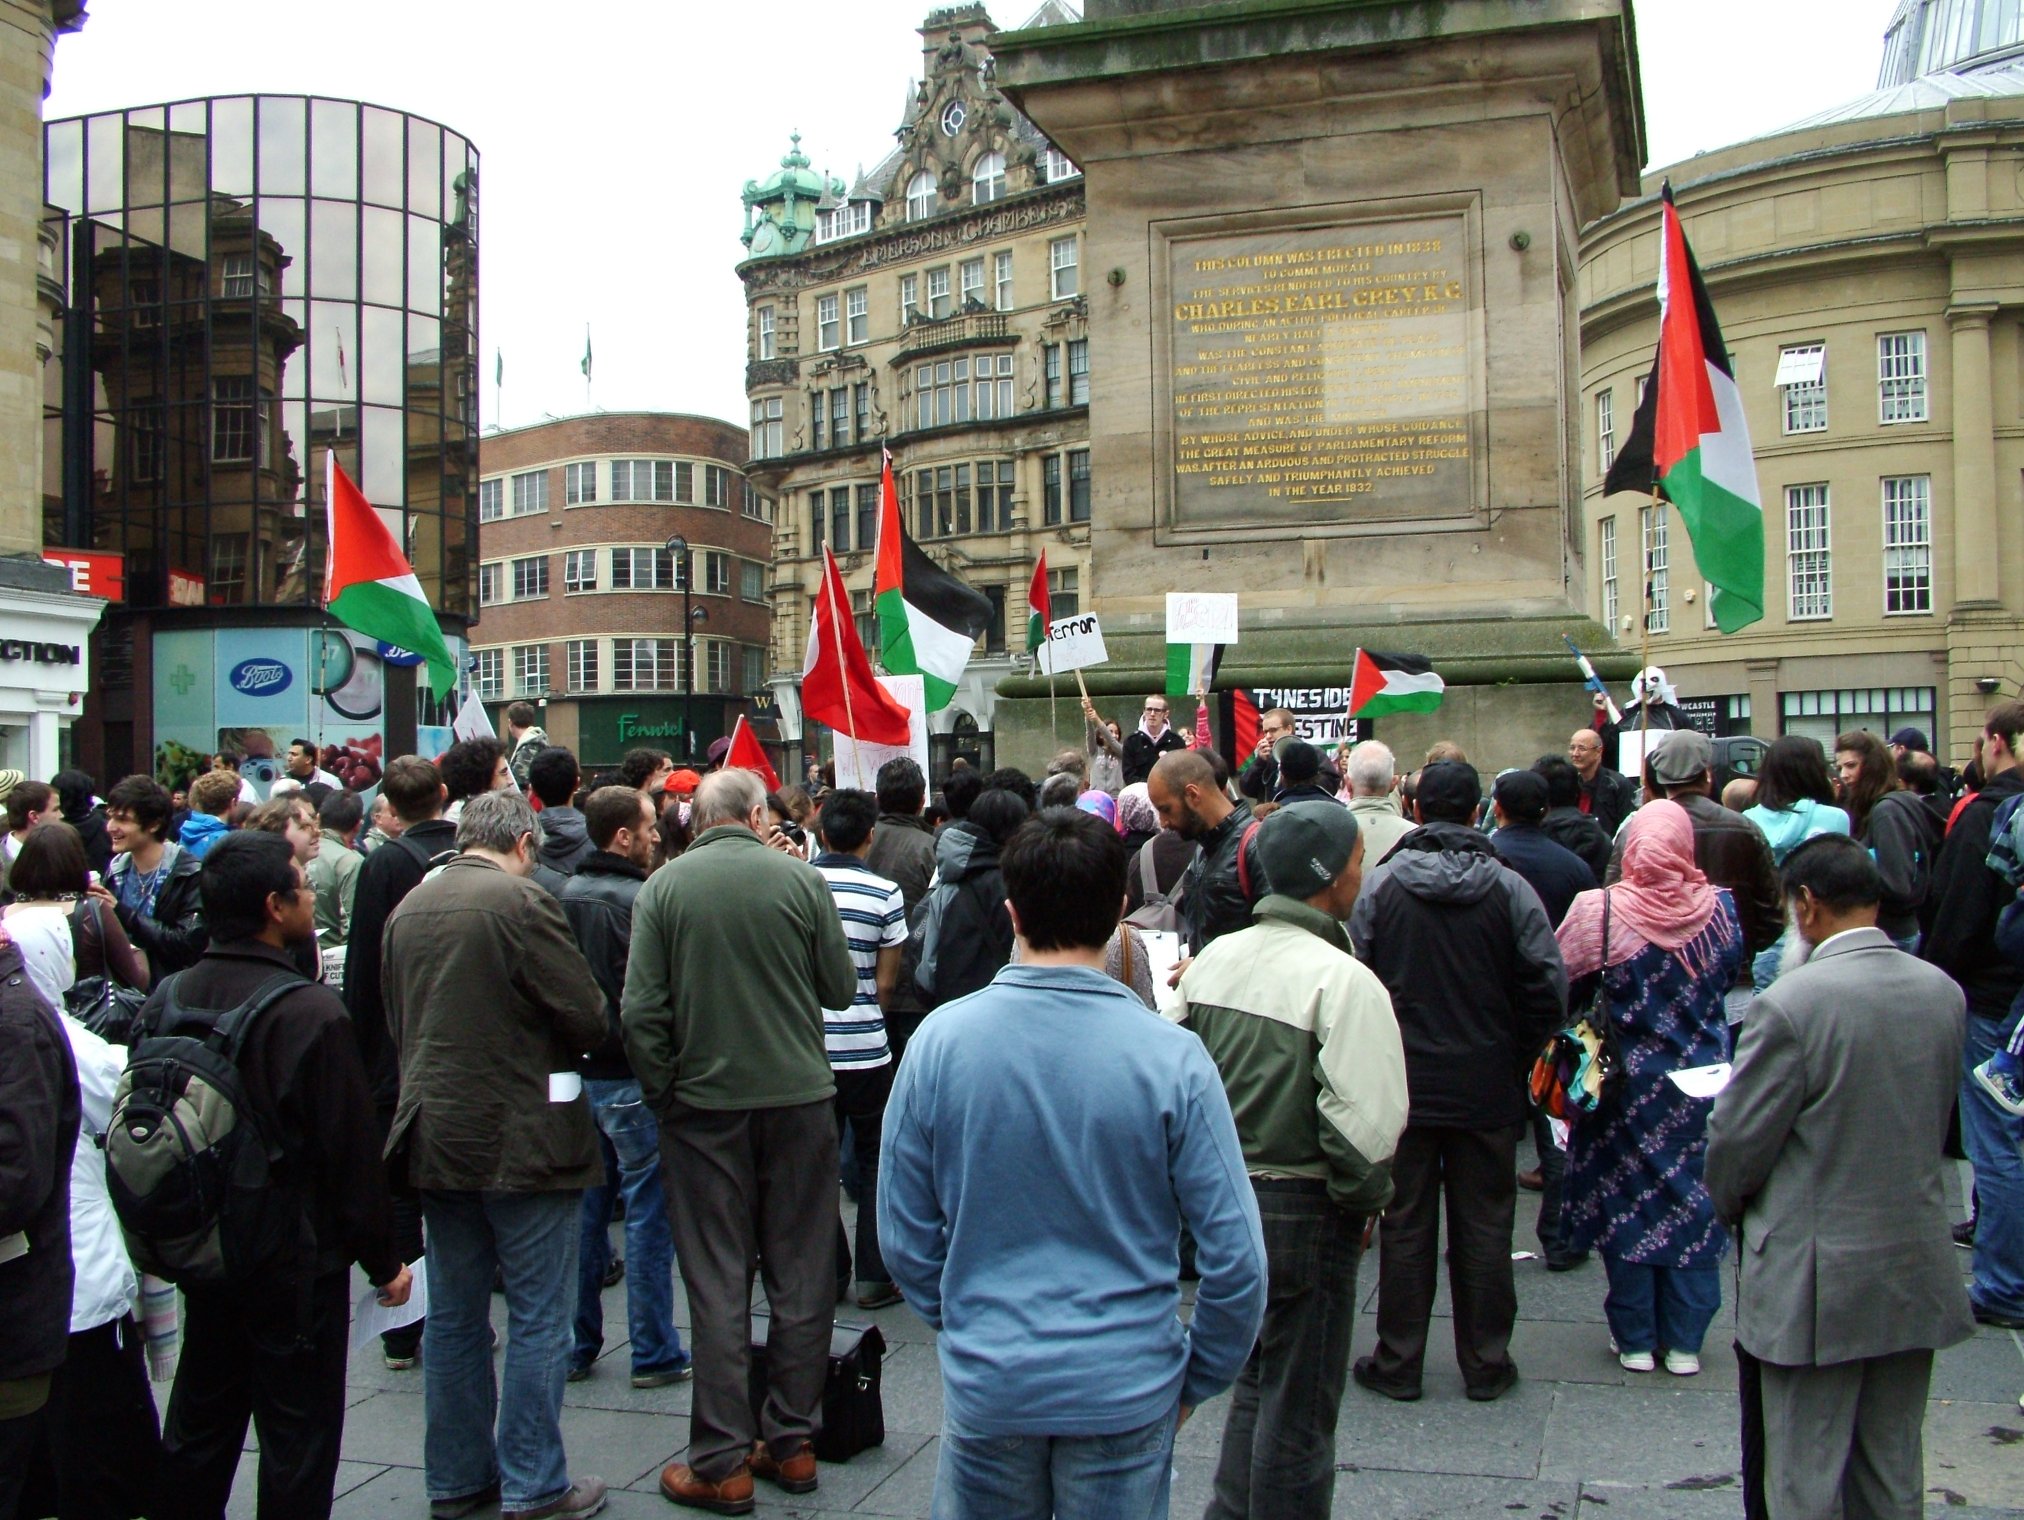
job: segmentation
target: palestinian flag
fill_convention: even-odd
[[[1224,646],[1219,644],[1168,643],[1166,647],[1166,665],[1165,694],[1169,696],[1196,696],[1207,692],[1212,688]]]
[[[1039,556],[1029,588],[1028,597],[1029,611],[1027,648],[1029,652],[1037,652],[1046,641],[1051,619],[1051,602],[1044,549]]]
[[[431,689],[440,696],[455,693],[457,669],[442,632],[411,567],[385,523],[359,489],[336,464],[334,451],[326,450],[326,502],[328,545],[324,599],[328,613],[358,633],[424,657]]]
[[[1684,235],[1669,181],[1663,189],[1658,295],[1661,317],[1658,353],[1630,433],[1606,480],[1605,491],[1656,492],[1678,507],[1702,575],[1712,586],[1711,610],[1719,631],[1733,634],[1764,616],[1764,526],[1753,455],[1735,375],[1707,291]]]
[[[1441,706],[1446,685],[1428,660],[1419,657],[1357,649],[1351,684],[1349,715],[1354,718],[1373,718],[1400,712],[1433,712]]]
[[[900,515],[890,453],[884,455],[881,516],[878,534],[874,605],[880,628],[881,662],[888,674],[920,674],[929,713],[949,706],[976,641],[989,627],[993,609],[985,596],[938,568],[906,533]]]

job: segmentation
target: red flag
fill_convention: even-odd
[[[780,790],[780,783],[763,747],[741,713],[736,722],[724,763],[726,767],[749,769],[760,775],[770,793]]]
[[[1250,759],[1257,745],[1261,730],[1260,710],[1248,689],[1237,688],[1231,692],[1231,708],[1232,720],[1229,758],[1232,764],[1240,767]]]
[[[833,554],[825,547],[825,576],[816,600],[801,689],[803,714],[858,740],[895,746],[909,745],[911,738],[910,712],[876,682],[851,613],[851,604]]]
[[[1037,651],[1046,641],[1051,618],[1051,601],[1044,548],[1039,555],[1029,587],[1029,609],[1028,652]]]

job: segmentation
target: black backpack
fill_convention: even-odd
[[[295,972],[280,972],[261,984],[250,997],[228,1010],[190,1008],[179,999],[181,974],[166,978],[136,1024],[133,1051],[115,1093],[110,1122],[103,1140],[110,1197],[135,1268],[179,1285],[244,1283],[279,1271],[292,1272],[313,1242],[303,1201],[286,1175],[277,1122],[253,1107],[237,1064],[250,1029],[277,1001],[308,982]]]

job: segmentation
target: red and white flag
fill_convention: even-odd
[[[801,703],[804,715],[861,741],[901,747],[911,743],[911,718],[907,708],[890,696],[874,677],[869,660],[857,632],[850,600],[833,554],[825,547],[825,574],[816,598],[802,680]]]
[[[751,770],[761,777],[769,792],[779,791],[780,783],[763,747],[742,714],[736,720],[724,764],[728,768],[741,768]]]

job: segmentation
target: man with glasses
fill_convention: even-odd
[[[1567,758],[1579,775],[1581,788],[1580,809],[1595,820],[1612,839],[1623,822],[1638,805],[1639,784],[1605,765],[1602,738],[1593,728],[1575,730],[1569,741]]]
[[[1261,714],[1259,736],[1252,755],[1248,759],[1238,777],[1239,790],[1255,801],[1271,800],[1279,785],[1279,767],[1275,752],[1280,741],[1296,736],[1294,713],[1283,707],[1275,707]]]
[[[1154,766],[1163,755],[1187,747],[1185,738],[1171,726],[1169,701],[1163,696],[1152,696],[1145,701],[1141,726],[1125,739],[1123,745],[1123,777],[1126,785],[1148,781]]]

